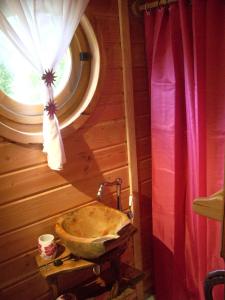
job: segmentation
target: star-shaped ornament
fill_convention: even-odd
[[[55,103],[53,99],[52,101],[51,98],[45,107],[44,110],[47,111],[49,118],[52,119],[54,118],[54,114],[56,113],[57,108]]]
[[[49,69],[47,70],[45,70],[45,72],[42,76],[42,80],[44,80],[44,81],[47,86],[50,86],[55,83],[53,82],[56,80],[55,71],[54,73],[52,68],[51,70]]]

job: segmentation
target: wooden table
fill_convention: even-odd
[[[89,268],[93,268],[95,265],[95,263],[85,260],[81,259],[71,256],[71,252],[63,245],[58,243],[57,247],[58,247],[57,253],[55,258],[51,260],[47,260],[43,259],[40,255],[35,256],[37,265],[41,274],[48,282],[52,289],[53,295],[55,298],[59,295],[57,280],[57,276],[64,273],[69,272],[77,271]],[[57,266],[56,264],[57,260],[62,260],[63,264]]]
[[[46,279],[52,290],[54,299],[58,297],[60,293],[71,292],[76,295],[77,299],[80,300],[99,295],[107,291],[111,292],[111,298],[115,298],[128,287],[131,287],[144,278],[144,273],[126,264],[120,262],[120,256],[126,250],[126,245],[120,246],[92,261],[82,259],[72,256],[69,250],[61,244],[58,244],[58,252],[55,259],[51,260],[45,260],[38,255],[36,257],[36,262],[42,276]],[[75,283],[74,287],[68,290],[60,290],[58,284],[58,276],[71,272],[70,276],[75,280],[80,277],[80,272],[86,269],[92,276],[85,279],[78,284]],[[60,258],[63,262],[63,264],[56,266],[55,264]]]

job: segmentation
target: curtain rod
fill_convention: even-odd
[[[156,8],[159,7],[164,6],[171,3],[178,2],[178,0],[159,0],[161,1],[147,2],[145,4],[139,5],[139,9],[140,11],[147,10],[152,8]]]
[[[143,11],[150,11],[151,9],[160,7],[168,5],[168,4],[178,2],[178,0],[160,0],[152,2],[147,2],[143,3],[143,1],[137,0],[133,2],[132,6],[132,10],[135,15],[141,15],[139,14]]]

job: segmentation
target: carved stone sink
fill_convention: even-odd
[[[88,259],[93,259],[98,257],[118,246],[126,241],[134,232],[131,228],[130,219],[122,212],[99,203],[79,208],[60,217],[57,221],[55,229],[57,234],[70,251],[76,256]]]

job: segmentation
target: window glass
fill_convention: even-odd
[[[23,56],[23,55],[6,40],[0,31],[0,46],[1,50],[0,63],[0,89],[8,96],[17,102],[24,104],[34,105],[43,103],[43,98],[42,93],[45,93],[45,87],[42,80],[40,75],[33,67]],[[63,58],[58,64],[55,71],[56,79],[54,86],[54,95],[56,98],[64,88],[69,79],[71,71],[71,66],[72,64],[71,55],[69,48],[67,52]]]

